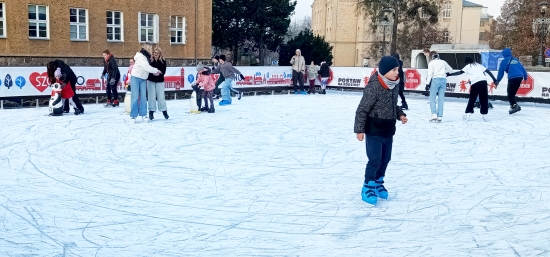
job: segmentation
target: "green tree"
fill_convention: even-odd
[[[245,19],[249,16],[247,5],[250,1],[248,0],[213,0],[213,7],[212,42],[213,46],[222,49],[228,49],[232,51],[233,63],[236,63],[238,59],[238,50],[242,43],[248,39],[247,35],[248,35],[250,28],[250,23]]]
[[[260,1],[249,1],[247,8],[250,14],[247,19],[251,28],[249,36],[254,41],[259,53],[260,65],[264,65],[264,54],[266,50],[276,51],[280,44],[283,43],[284,37],[289,27],[291,20],[290,16],[293,14],[297,1],[281,0],[262,0]]]
[[[305,59],[306,63],[313,61],[317,64],[325,60],[331,66],[333,58],[332,51],[333,47],[329,43],[325,41],[323,37],[313,35],[312,30],[304,30],[295,37],[289,40],[287,44],[281,45],[279,53],[279,64],[283,66],[290,65],[290,60],[295,54],[295,49],[300,49]]]

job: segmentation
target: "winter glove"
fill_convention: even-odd
[[[193,85],[192,86],[193,90],[195,91],[199,91],[199,86],[195,84]]]
[[[112,86],[115,85],[115,81],[116,82],[114,78],[111,78],[110,82],[108,83]]]
[[[430,84],[427,84],[425,88],[426,91],[429,92],[431,87]]]
[[[241,74],[239,74],[240,78],[240,80],[244,80],[246,78]]]
[[[447,72],[446,75],[448,77],[452,74]]]

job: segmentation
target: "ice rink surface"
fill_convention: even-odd
[[[99,105],[87,105],[83,116],[46,117],[47,108],[0,110],[0,249],[0,256],[356,256],[550,256],[550,106],[522,103],[522,111],[511,116],[506,103],[494,102],[495,108],[490,111],[489,122],[483,122],[477,110],[468,123],[461,121],[467,100],[447,98],[443,123],[429,124],[430,111],[426,96],[409,96],[409,124],[397,126],[392,160],[387,170],[386,185],[391,197],[373,207],[362,201],[360,194],[367,159],[363,142],[358,142],[353,132],[354,117],[361,95],[333,93],[325,95],[291,95],[246,97],[226,107],[216,106],[216,114],[187,115],[189,100],[168,101],[170,120],[165,120],[158,111],[154,122],[129,124],[129,117],[122,114],[123,107],[106,109]]]

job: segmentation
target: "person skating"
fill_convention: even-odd
[[[201,110],[201,111],[205,111],[209,113],[215,113],[215,111],[213,99],[213,92],[215,88],[215,83],[211,76],[211,71],[208,67],[204,67],[197,81],[197,86],[204,89],[202,93],[202,99],[204,99],[204,103],[205,105]],[[210,107],[209,105],[210,102]]]
[[[196,101],[198,109],[198,110],[202,112],[207,111],[207,110],[202,104],[202,96],[204,92],[204,90],[200,88],[197,84],[199,80],[202,75],[202,73],[206,67],[206,66],[201,63],[199,63],[196,67],[197,72],[196,76],[196,80],[193,86],[192,87],[193,91],[195,91],[196,95]]]
[[[235,74],[239,75],[241,80],[244,80],[244,77],[241,72],[232,66],[231,62],[227,62],[225,55],[221,55],[219,58],[220,65],[214,69],[214,73],[221,73],[225,78],[224,82],[220,85],[221,89],[222,97],[222,101],[218,104],[221,106],[229,105],[232,103],[231,94],[231,85],[233,81],[236,77]]]
[[[501,62],[497,78],[498,84],[502,80],[505,72],[508,74],[508,80],[507,95],[510,106],[509,114],[513,114],[521,110],[521,107],[517,104],[516,99],[516,95],[521,85],[521,82],[528,79],[528,75],[526,70],[517,58],[513,57],[512,52],[510,48],[506,48],[501,52],[505,59]]]
[[[481,109],[480,112],[484,120],[487,121],[486,115],[488,114],[489,105],[488,98],[488,85],[487,80],[485,74],[488,74],[493,80],[496,86],[499,86],[495,78],[491,72],[480,64],[475,62],[471,57],[466,57],[465,60],[466,66],[462,70],[452,73],[448,74],[448,76],[455,76],[460,75],[466,73],[468,76],[471,83],[469,100],[467,105],[463,119],[466,121],[468,121],[470,117],[474,112],[474,106],[477,98],[479,97],[480,105]]]
[[[150,120],[146,119],[147,112],[146,89],[147,79],[150,73],[157,75],[160,75],[161,73],[158,69],[151,66],[150,63],[151,58],[152,46],[146,43],[147,44],[143,44],[141,50],[135,54],[134,58],[133,58],[135,62],[131,72],[131,78],[130,83],[132,88],[131,92],[132,98],[132,104],[130,116],[131,116],[131,122],[134,123],[136,118],[138,115],[142,117],[142,121],[147,122]]]
[[[54,73],[55,79],[55,83],[58,83],[62,85],[61,95],[62,101],[63,103],[67,103],[73,108],[75,116],[81,114],[80,111],[75,103],[73,99],[74,93],[71,86],[68,84],[63,82],[63,78],[67,75],[63,75],[60,68],[57,68],[55,72]]]
[[[401,108],[404,110],[408,110],[408,105],[405,98],[404,94],[405,84],[405,78],[403,68],[403,62],[400,58],[400,55],[396,53],[392,56],[399,60],[400,67],[399,70],[399,76],[400,80],[399,87],[399,95],[401,99]]]
[[[117,87],[121,77],[119,69],[115,58],[108,49],[103,52],[104,62],[104,69],[101,77],[104,78],[107,73],[106,86],[107,99],[105,107],[115,107],[119,106],[118,95]]]
[[[408,121],[406,115],[398,105],[399,85],[399,63],[397,59],[390,56],[386,56],[381,59],[378,72],[371,76],[368,83],[365,87],[363,96],[356,111],[354,130],[359,141],[366,140],[366,150],[368,161],[365,171],[365,178],[361,194],[363,201],[375,205],[379,198],[388,199],[388,192],[384,186],[384,181],[386,169],[391,157],[393,141],[393,137],[396,131],[396,123],[398,119],[405,125]]]
[[[315,81],[318,73],[319,67],[315,65],[313,60],[309,66],[307,66],[307,71],[309,83],[309,89],[307,93],[310,94],[315,94]]]
[[[63,83],[69,85],[72,89],[74,94],[72,98],[74,102],[80,111],[80,115],[84,113],[84,108],[76,92],[77,77],[76,75],[69,65],[65,64],[62,60],[56,60],[48,63],[47,65],[48,75],[51,72],[52,77],[56,69],[60,68],[63,75],[64,73],[63,79]],[[70,109],[69,99],[64,102],[64,113],[68,113]]]
[[[293,73],[292,78],[294,90],[294,94],[303,94],[303,95],[307,94],[304,90],[304,73],[306,68],[305,61],[304,57],[301,55],[301,51],[302,50],[298,49],[295,52],[295,57],[294,55],[290,61],[292,65]],[[300,86],[300,91],[298,91],[298,82]]]
[[[321,94],[326,94],[326,89],[330,75],[330,69],[328,63],[327,63],[323,61],[321,64],[318,74],[320,75],[321,89]]]
[[[216,80],[214,92],[214,97],[215,99],[219,99],[221,95],[221,93],[219,87],[224,81],[225,79],[223,75],[224,74],[218,73],[219,75],[217,80]],[[218,55],[214,55],[212,58],[213,66],[211,70],[213,74],[214,72],[214,71],[220,64]]]
[[[165,119],[169,118],[167,111],[167,107],[165,97],[165,90],[164,75],[166,72],[166,62],[162,53],[162,50],[157,46],[153,51],[153,58],[149,65],[159,70],[161,74],[149,74],[147,81],[147,90],[148,98],[147,98],[149,114],[149,119],[152,120],[154,119],[154,113],[157,109],[162,112]]]
[[[447,80],[447,73],[453,72],[453,70],[446,61],[440,59],[439,54],[433,53],[432,59],[428,66],[428,74],[426,82],[430,92],[429,99],[430,97],[430,107],[432,115],[430,121],[435,123],[435,121],[440,122],[442,121],[445,95]],[[436,97],[438,101],[436,106]]]

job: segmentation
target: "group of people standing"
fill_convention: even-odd
[[[307,77],[309,81],[309,88],[307,93],[305,92],[304,87],[304,75],[306,71],[306,63],[305,59],[301,54],[301,49],[296,49],[295,54],[290,61],[293,71],[292,77],[292,81],[294,89],[294,94],[300,94],[304,95],[309,94],[315,94],[315,79],[320,76],[321,88],[320,94],[326,94],[326,87],[328,83],[330,76],[330,68],[328,64],[324,61],[320,63],[320,66],[316,66],[312,60],[311,64],[307,68]],[[300,88],[297,87],[299,83]]]

